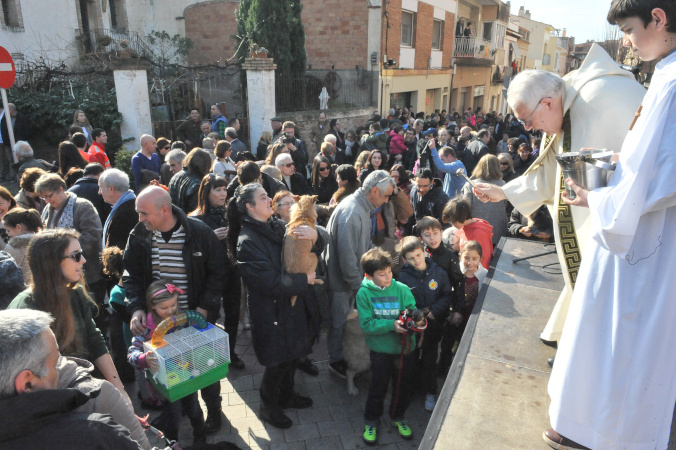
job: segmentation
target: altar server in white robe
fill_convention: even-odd
[[[613,0],[608,17],[609,22],[618,24],[624,35],[623,42],[645,61],[663,58],[657,65],[638,117],[624,141],[617,169],[606,188],[586,192],[569,180],[565,181],[576,190],[578,198],[568,204],[589,208],[591,219],[590,237],[577,281],[549,385],[551,429],[544,432],[545,441],[557,449],[563,443],[568,449],[583,446],[595,449],[667,449],[676,396],[676,2],[672,0]]]
[[[477,183],[477,191],[492,201],[506,199],[525,216],[531,214],[544,204],[548,206],[554,222],[554,236],[565,285],[548,322],[540,337],[545,341],[559,341],[568,312],[569,304],[581,262],[586,256],[585,244],[589,228],[589,212],[587,208],[571,207],[562,202],[560,195],[564,187],[561,170],[555,159],[557,154],[588,148],[605,148],[618,152],[646,91],[634,78],[631,73],[623,69],[598,45],[594,43],[580,68],[562,77],[543,70],[525,70],[512,80],[508,93],[508,101],[517,118],[521,120],[527,130],[538,129],[545,133],[543,147],[537,159],[525,174],[500,187],[485,183]]]

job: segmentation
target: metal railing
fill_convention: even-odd
[[[86,31],[80,29],[76,29],[76,35],[79,42],[80,53],[83,55],[94,53],[118,53],[128,51],[133,53],[137,56],[151,56],[152,50],[135,31],[112,29],[93,29]]]
[[[492,59],[497,48],[493,42],[483,39],[475,37],[455,37],[454,44],[454,58],[461,58]]]

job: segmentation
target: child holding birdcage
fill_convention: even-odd
[[[165,280],[157,280],[150,285],[146,294],[147,308],[148,312],[145,332],[141,335],[132,338],[132,344],[128,351],[128,360],[135,368],[158,371],[158,359],[154,352],[145,352],[144,343],[150,340],[158,324],[164,320],[178,314],[178,296],[183,293],[181,289],[169,283]],[[178,437],[178,432],[183,409],[190,420],[193,430],[194,443],[206,443],[206,436],[204,429],[204,417],[198,401],[197,393],[195,392],[184,397],[174,402],[164,401],[164,422],[162,430],[168,439],[176,441]]]

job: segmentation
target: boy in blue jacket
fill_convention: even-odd
[[[356,301],[360,324],[366,336],[366,343],[370,350],[371,370],[372,377],[364,414],[365,422],[364,441],[371,446],[377,442],[376,429],[383,413],[385,396],[391,380],[394,387],[390,408],[391,424],[397,428],[401,438],[410,439],[413,433],[403,418],[410,401],[409,396],[411,390],[413,371],[415,367],[415,352],[408,351],[404,357],[400,369],[396,366],[401,356],[403,345],[407,349],[415,349],[415,336],[406,334],[406,330],[398,319],[400,312],[406,309],[415,309],[415,301],[410,289],[403,284],[392,279],[392,261],[390,255],[379,248],[369,250],[363,255],[360,262],[365,275],[357,295]],[[397,389],[397,377],[401,377],[401,383]]]
[[[419,373],[419,380],[426,391],[425,409],[430,412],[434,409],[436,403],[437,385],[437,361],[439,354],[439,345],[442,335],[442,326],[450,308],[453,291],[446,272],[426,255],[423,241],[413,236],[409,236],[400,241],[399,250],[406,263],[399,276],[399,281],[410,288],[414,296],[417,309],[426,311],[427,325],[421,347],[417,351],[423,369]]]

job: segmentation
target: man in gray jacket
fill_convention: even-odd
[[[360,266],[361,256],[372,247],[371,234],[375,227],[370,212],[388,202],[396,186],[394,181],[385,170],[376,170],[364,180],[362,187],[339,204],[331,217],[327,226],[330,237],[324,256],[327,265],[328,279],[328,291],[330,306],[331,325],[328,336],[329,369],[344,379],[347,367],[343,355],[342,334],[352,300],[360,288],[363,277],[363,272]]]

